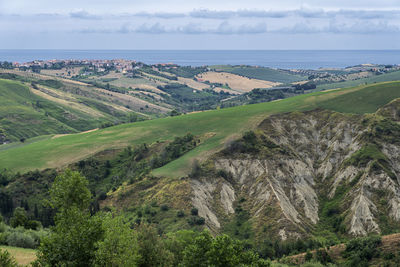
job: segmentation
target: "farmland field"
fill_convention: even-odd
[[[258,67],[240,66],[238,67],[234,66],[222,65],[220,66],[213,66],[213,68],[234,74],[235,74],[255,79],[265,80],[268,81],[282,83],[289,83],[304,80],[308,78],[302,75],[294,74],[290,74],[286,72],[269,68],[262,67]]]
[[[279,85],[279,83],[262,80],[252,79],[234,74],[223,72],[213,72],[208,72],[202,73],[197,76],[198,80],[208,81],[211,83],[219,83],[223,85],[227,85],[233,90],[240,92],[247,92],[252,90],[256,88],[269,88],[274,86]]]
[[[394,71],[396,72],[392,72],[388,73],[360,79],[355,80],[351,80],[343,82],[324,84],[318,85],[317,88],[319,90],[333,89],[340,88],[344,88],[348,87],[361,85],[367,83],[367,84],[383,82],[400,80],[400,71]]]

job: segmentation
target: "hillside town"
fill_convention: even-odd
[[[17,68],[21,70],[36,72],[40,72],[40,70],[47,69],[51,69],[55,70],[64,68],[83,67],[88,67],[94,69],[98,72],[103,72],[107,71],[112,70],[123,73],[128,73],[145,65],[144,63],[138,62],[134,60],[120,59],[114,59],[110,60],[106,59],[101,59],[67,60],[59,60],[54,59],[50,60],[36,60],[28,62],[21,63],[17,62],[2,62],[2,68]],[[159,63],[161,64],[156,64],[164,67],[177,68],[177,65],[172,63]]]

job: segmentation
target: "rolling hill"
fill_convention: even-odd
[[[0,126],[5,134],[5,141],[15,141],[41,135],[54,134],[75,133],[100,127],[101,123],[113,123],[116,121],[123,121],[127,115],[127,112],[118,111],[112,107],[100,101],[83,97],[76,98],[71,94],[68,95],[57,89],[39,84],[24,84],[18,81],[6,80],[0,80],[0,88],[1,100],[0,117],[1,119]]]
[[[389,82],[378,84],[302,95],[278,101],[266,103],[202,112],[117,126],[88,133],[66,135],[56,138],[51,138],[13,148],[8,145],[0,146],[0,166],[17,171],[23,171],[63,166],[87,157],[103,150],[113,148],[119,148],[131,145],[145,143],[151,144],[157,141],[170,140],[178,136],[182,136],[188,132],[198,136],[202,136],[206,139],[202,144],[182,157],[155,171],[154,174],[178,177],[190,171],[193,158],[203,158],[223,147],[225,143],[240,136],[245,131],[256,127],[268,115],[286,112],[310,110],[318,108],[326,108],[336,111],[342,111],[356,113],[366,112],[373,113],[380,107],[391,100],[400,97],[400,82]],[[335,98],[343,104],[337,105],[331,105]]]
[[[96,209],[117,210],[130,224],[145,222],[154,224],[160,232],[171,233],[184,229],[199,230],[206,228],[215,234],[223,233],[245,242],[258,250],[261,256],[278,258],[285,254],[334,245],[349,241],[355,236],[365,236],[372,233],[385,235],[400,231],[398,208],[400,204],[399,163],[399,138],[400,82],[386,82],[377,84],[305,94],[273,102],[200,112],[115,126],[89,132],[61,135],[48,135],[0,147],[0,167],[9,169],[0,176],[3,184],[0,201],[0,211],[9,219],[13,207],[25,203],[27,213],[49,226],[49,210],[41,206],[42,201],[48,198],[48,190],[57,175],[67,167],[80,172],[87,178]]]

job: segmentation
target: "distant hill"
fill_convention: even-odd
[[[9,168],[19,170],[54,167],[81,159],[100,151],[109,148],[123,147],[131,144],[152,143],[158,140],[170,140],[177,136],[181,136],[189,132],[199,136],[207,136],[204,143],[189,154],[154,172],[158,174],[178,176],[187,173],[190,169],[190,163],[194,157],[203,157],[211,151],[219,149],[230,139],[249,129],[255,128],[267,115],[285,112],[307,110],[323,107],[341,112],[344,107],[346,112],[375,112],[379,107],[393,99],[400,97],[400,82],[393,82],[368,86],[362,86],[346,89],[302,95],[278,101],[203,112],[122,125],[84,134],[64,136],[55,139],[47,140],[21,146],[15,149],[9,149],[5,146],[0,147],[0,165]],[[335,99],[338,99],[338,106],[333,105]],[[352,101],[351,105],[341,100]],[[365,94],[365,99],[360,97]],[[21,161],[27,162],[21,165]]]

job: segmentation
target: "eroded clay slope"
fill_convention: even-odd
[[[238,205],[249,213],[249,220],[257,237],[267,232],[283,239],[300,237],[312,233],[318,224],[326,224],[326,217],[337,218],[335,225],[326,225],[332,231],[341,231],[353,235],[365,235],[371,232],[381,232],[395,225],[400,219],[400,145],[397,141],[400,131],[398,123],[393,120],[398,116],[397,106],[392,103],[386,113],[383,108],[377,114],[364,116],[343,114],[322,110],[318,110],[302,113],[294,113],[272,116],[261,123],[256,131],[245,134],[243,138],[230,144],[221,152],[215,155],[204,164],[204,171],[191,179],[193,205],[198,208],[200,216],[204,217],[209,228],[215,231],[222,231],[225,224],[234,218]]]

